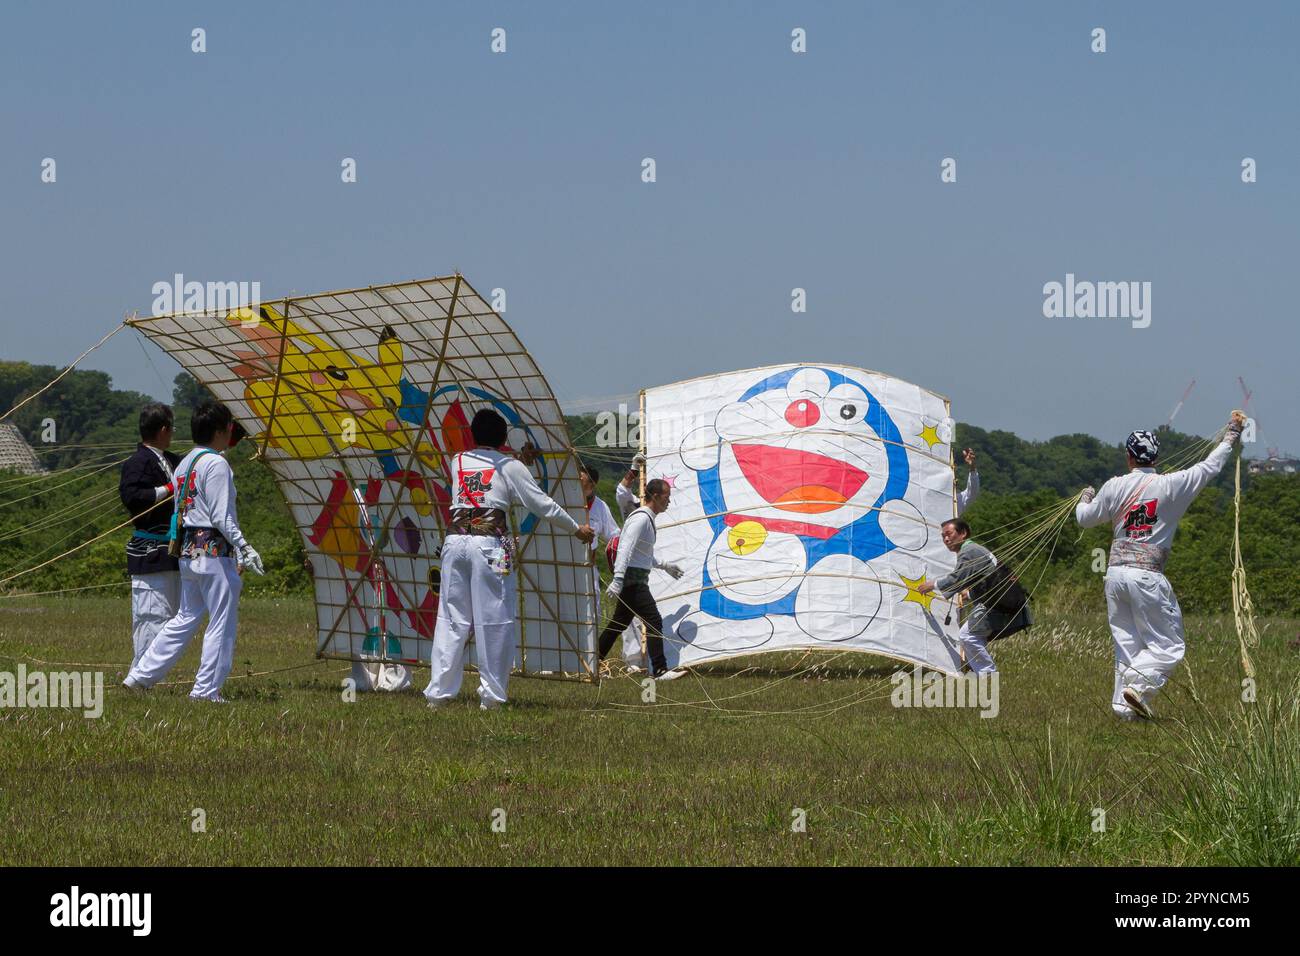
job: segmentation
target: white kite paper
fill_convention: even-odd
[[[688,665],[741,654],[803,648],[870,651],[955,674],[960,669],[956,609],[938,595],[918,593],[917,585],[951,569],[956,559],[942,544],[940,525],[955,515],[950,404],[940,395],[888,376],[847,366],[787,365],[709,376],[645,391],[643,427],[648,460],[647,478],[665,478],[673,488],[670,509],[658,517],[656,557],[686,570],[679,581],[658,570],[650,581],[664,619],[669,665]]]

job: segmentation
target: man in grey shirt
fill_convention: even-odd
[[[956,518],[942,524],[942,536],[945,546],[958,555],[956,565],[952,572],[932,582],[926,582],[917,587],[917,591],[924,594],[936,590],[945,597],[950,598],[963,591],[974,588],[972,600],[959,632],[959,636],[969,668],[975,673],[996,672],[996,666],[986,646],[993,634],[989,608],[979,593],[980,586],[997,565],[996,557],[986,548],[970,540],[971,527],[963,520]]]

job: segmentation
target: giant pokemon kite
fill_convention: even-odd
[[[670,509],[658,517],[657,557],[686,569],[679,581],[657,570],[652,584],[666,624],[675,634],[668,642],[669,664],[686,665],[740,654],[806,648],[870,651],[955,674],[960,670],[956,613],[941,596],[917,591],[929,568],[952,567],[953,557],[942,545],[940,525],[954,515],[951,417],[946,398],[881,374],[843,366],[800,364],[721,374],[646,390],[642,427],[648,461],[647,478],[665,478],[673,488]]]
[[[364,661],[419,662],[428,661],[440,593],[439,553],[448,519],[450,456],[473,445],[468,423],[479,408],[495,408],[510,424],[509,445],[517,451],[527,444],[542,452],[531,469],[543,489],[578,518],[585,507],[563,416],[542,373],[508,325],[459,274],[427,280],[283,299],[222,313],[182,313],[129,320],[230,407],[278,482],[302,536],[315,582],[319,656]],[[515,665],[525,673],[595,675],[595,598],[586,548],[525,513],[512,516],[519,539],[520,642]]]

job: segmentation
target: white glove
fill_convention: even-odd
[[[662,570],[663,570],[675,579],[680,579],[684,573],[681,567],[675,564],[666,564],[662,566]]]
[[[621,585],[612,581],[605,591],[608,598],[615,600],[619,599],[621,592]]]
[[[645,455],[641,453],[637,453],[632,460],[632,468],[635,470],[641,470],[645,468],[646,464],[646,459]]]
[[[1091,503],[1097,493],[1092,486],[1086,486],[1081,493],[1081,501],[1084,503]]]
[[[239,554],[239,564],[243,567],[251,570],[260,576],[265,574],[262,560],[259,554],[251,545],[245,544]]]

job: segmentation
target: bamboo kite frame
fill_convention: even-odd
[[[423,635],[407,618],[428,619],[415,597],[428,587],[435,567],[426,531],[445,541],[446,530],[438,501],[431,496],[418,524],[421,546],[414,555],[398,548],[387,533],[398,510],[418,508],[403,477],[418,463],[428,487],[442,484],[452,453],[445,433],[430,418],[435,407],[458,400],[471,407],[490,404],[467,390],[475,387],[511,407],[542,455],[551,494],[567,511],[577,512],[583,499],[577,479],[578,464],[563,413],[537,363],[504,318],[491,308],[460,273],[424,279],[269,300],[251,306],[277,309],[280,319],[260,317],[250,325],[262,333],[248,336],[235,315],[237,305],[218,311],[185,311],[125,320],[173,356],[219,399],[230,405],[258,445],[256,453],[271,469],[313,563],[318,629],[317,658],[418,663],[414,658],[388,656],[389,628],[380,628],[378,655],[361,656],[372,610],[357,598],[364,588],[376,588],[372,573],[378,566],[403,607],[395,611],[380,601],[385,621],[401,620],[399,640],[416,644],[416,659],[433,634]],[[520,673],[531,676],[597,679],[595,632],[600,609],[587,562],[588,545],[536,519],[534,528],[519,538],[516,553]],[[327,552],[308,539],[331,505],[326,492],[341,477],[350,489],[375,478],[393,497],[367,506],[381,515],[371,546],[359,529],[341,524],[343,510],[358,506],[346,495],[322,535],[333,540]],[[318,345],[343,353],[351,365],[328,365],[328,374],[357,384],[320,388],[308,382],[324,375],[311,357]],[[262,420],[245,395],[255,382],[269,382],[271,395]],[[399,377],[425,393],[422,411],[404,391],[392,402]],[[400,361],[386,361],[381,351],[388,328],[401,352]],[[307,442],[329,450],[314,457],[298,457],[291,448]],[[339,387],[370,403],[364,410],[346,404]],[[351,420],[356,439],[342,442],[337,423]],[[373,427],[375,417],[400,421],[396,431]],[[421,411],[419,426],[398,417],[398,412]],[[357,550],[343,547],[338,535],[351,530]],[[346,635],[348,654],[332,649],[338,635]],[[378,461],[381,455],[402,466],[391,472]],[[289,474],[288,462],[296,463],[306,476]],[[244,376],[232,370],[236,365],[255,370]],[[278,336],[264,332],[278,322]],[[512,509],[511,530],[519,529]],[[381,408],[369,396],[385,400]]]

